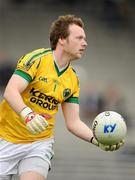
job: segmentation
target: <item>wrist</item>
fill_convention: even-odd
[[[20,114],[22,118],[26,118],[27,115],[33,112],[31,108],[27,107],[26,107],[22,109],[20,113]]]
[[[99,146],[99,143],[94,136],[90,139],[90,143],[95,144],[93,145]]]
[[[94,137],[95,136],[91,137],[90,142],[90,143],[94,143],[92,142],[94,138]]]

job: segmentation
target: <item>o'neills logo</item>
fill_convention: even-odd
[[[54,98],[51,96],[47,96],[47,95],[43,93],[38,90],[37,90],[34,88],[33,87],[30,91],[30,94],[33,96],[30,98],[30,102],[34,103],[46,109],[50,110],[54,110],[57,106],[59,102]]]

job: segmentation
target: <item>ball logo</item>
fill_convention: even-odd
[[[109,111],[105,111],[105,116],[110,116],[110,112]]]
[[[116,126],[116,122],[114,125],[110,124],[111,125],[104,125],[104,133],[112,133],[114,130]]]

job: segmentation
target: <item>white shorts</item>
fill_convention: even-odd
[[[52,138],[53,139],[42,140],[27,144],[14,144],[6,141],[2,139],[0,139],[0,180],[4,180],[3,176],[4,177],[10,177],[10,175],[18,174],[19,175],[24,172],[33,171],[37,172],[44,176],[46,179],[48,172],[48,171],[51,167],[51,160],[54,155],[53,147],[54,139]]]

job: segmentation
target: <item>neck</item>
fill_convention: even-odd
[[[54,57],[54,58],[59,68],[61,69],[67,66],[70,62],[70,61],[67,57],[63,52],[63,51],[58,50],[60,51],[56,50],[55,50],[53,51]]]

